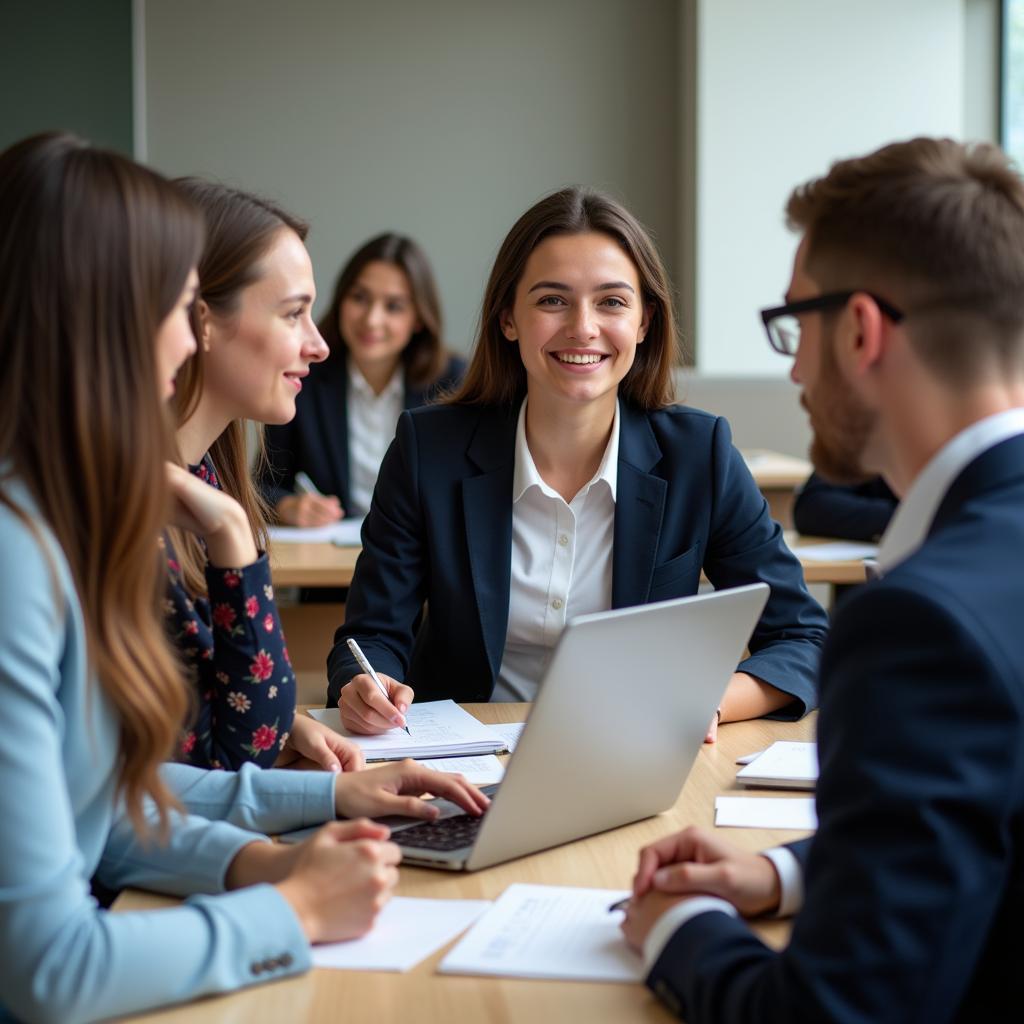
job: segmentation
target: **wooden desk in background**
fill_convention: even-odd
[[[491,1022],[509,1024],[556,1021],[619,1024],[624,1021],[671,1021],[671,1015],[639,984],[585,983],[446,976],[433,973],[445,949],[405,974],[315,970],[303,976],[135,1018],[153,1024],[248,1024],[337,1021]],[[398,895],[437,898],[496,898],[513,882],[628,889],[640,846],[692,823],[712,827],[715,795],[743,790],[735,784],[735,757],[766,747],[774,739],[808,740],[814,738],[814,715],[799,723],[756,721],[723,725],[718,744],[701,750],[675,808],[662,815],[472,874],[454,874],[417,868],[401,868]],[[721,834],[751,851],[800,838],[801,832],[728,828]],[[528,704],[469,704],[466,708],[486,722],[523,721]],[[115,910],[150,909],[174,904],[170,899],[129,891],[116,902]],[[784,945],[789,933],[788,922],[764,921],[755,928],[773,947]]]
[[[772,517],[787,530],[792,528],[792,510],[796,489],[806,481],[812,470],[810,461],[763,449],[743,449],[741,453],[754,479],[769,505]]]

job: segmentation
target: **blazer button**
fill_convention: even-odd
[[[279,959],[279,963],[281,967],[286,968],[290,967],[293,963],[293,958],[291,954],[287,952],[284,952]]]
[[[259,976],[263,971],[263,964],[260,962],[255,962],[250,965],[250,973],[254,976]]]
[[[278,961],[273,958],[266,958],[262,964],[264,971],[269,973],[272,972],[278,968]]]

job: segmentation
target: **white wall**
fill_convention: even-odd
[[[452,346],[464,350],[470,342],[487,273],[499,243],[518,215],[542,195],[571,182],[590,183],[616,192],[656,232],[670,261],[676,252],[677,178],[676,0],[517,0],[513,3],[471,0],[192,0],[141,0],[145,5],[145,73],[149,162],[169,174],[206,173],[270,195],[312,222],[311,251],[321,297],[330,289],[340,264],[366,238],[388,228],[411,234],[426,247],[440,279]]]
[[[756,311],[781,299],[787,284],[795,240],[783,225],[783,205],[794,184],[825,172],[833,160],[868,151],[886,142],[921,134],[962,136],[964,112],[964,0],[790,0],[768,3],[757,0],[691,0],[697,4],[696,217],[696,343],[698,371],[714,375],[785,375],[789,363],[769,350]]]

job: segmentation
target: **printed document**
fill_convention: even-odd
[[[777,788],[814,789],[819,774],[816,742],[776,741],[766,750],[757,756],[736,774],[737,781],[744,785]]]
[[[361,544],[360,535],[363,517],[344,518],[337,522],[318,527],[309,527],[271,526],[269,532],[271,543],[332,543],[338,546],[357,547]]]
[[[505,976],[544,979],[633,982],[643,979],[641,958],[627,947],[619,927],[622,915],[608,912],[609,905],[627,895],[629,891],[522,884],[512,884],[439,964],[440,973]]]

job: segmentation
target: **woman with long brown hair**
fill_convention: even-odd
[[[294,418],[297,398],[312,365],[328,353],[311,317],[315,291],[312,267],[304,243],[308,226],[281,208],[261,197],[201,179],[181,179],[174,184],[202,211],[208,236],[198,264],[199,288],[192,321],[200,349],[182,371],[175,396],[178,454],[197,480],[233,499],[215,530],[178,501],[166,550],[170,580],[168,611],[171,632],[195,683],[196,714],[184,735],[178,756],[196,766],[235,768],[249,762],[266,767],[303,757],[335,771],[362,767],[359,748],[307,716],[295,716],[296,685],[276,605],[267,555],[266,511],[250,476],[245,424],[284,423]],[[171,480],[175,487],[188,485],[185,471]]]
[[[267,430],[267,462],[259,483],[280,522],[300,526],[324,525],[347,515],[363,516],[368,509],[379,468],[402,410],[416,408],[457,385],[465,369],[465,361],[445,351],[440,300],[432,269],[424,250],[410,237],[388,232],[370,239],[351,256],[339,273],[330,302],[318,325],[331,354],[311,376],[294,420]],[[301,472],[319,493],[303,489],[296,481]]]
[[[463,385],[443,406],[404,413],[385,463],[363,531],[363,550],[350,591],[346,617],[329,660],[329,702],[339,703],[348,728],[377,733],[400,721],[413,696],[470,700],[532,700],[555,641],[571,616],[696,594],[702,570],[717,588],[765,581],[772,595],[708,733],[713,740],[718,722],[770,714],[798,716],[815,704],[815,667],[827,620],[804,586],[801,573],[720,418],[672,403],[677,344],[670,288],[656,248],[641,224],[610,196],[570,187],[541,200],[518,220],[500,248],[485,292],[479,338]],[[353,660],[344,641],[354,636],[390,690],[387,701]]]
[[[337,776],[294,772],[204,772],[182,764],[166,765],[188,704],[187,690],[163,629],[159,605],[167,582],[156,544],[171,502],[164,461],[172,443],[165,410],[176,372],[195,346],[188,318],[203,230],[197,210],[164,179],[118,155],[89,148],[71,136],[51,135],[24,140],[0,154],[0,390],[0,696],[5,734],[0,753],[0,1018],[69,1023],[122,1015],[295,973],[309,967],[309,943],[356,936],[367,931],[394,884],[397,855],[384,828],[362,821],[329,825],[299,847],[274,846],[249,830],[181,813],[174,794],[252,828],[290,829],[341,814],[412,813],[431,818],[437,813],[401,793],[447,792],[470,810],[486,802],[462,782],[409,765]],[[184,906],[154,914],[106,914],[89,893],[91,879],[101,890],[132,884],[191,898]],[[214,524],[225,511],[201,506],[207,487],[176,488],[177,498]]]

